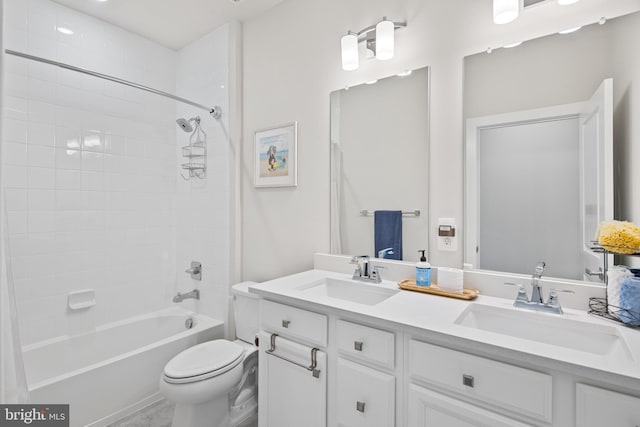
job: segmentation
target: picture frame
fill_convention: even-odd
[[[255,132],[254,143],[254,187],[297,187],[297,122],[293,122],[278,126],[260,130]]]

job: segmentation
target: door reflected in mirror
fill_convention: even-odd
[[[429,71],[427,67],[410,72],[330,93],[331,115],[331,238],[331,252],[337,254],[378,256],[375,235],[377,230],[378,238],[391,231],[389,223],[382,231],[379,223],[376,231],[374,223],[374,211],[402,211],[399,220],[402,230],[394,234],[400,234],[402,259],[416,261],[418,249],[428,249],[428,167]],[[398,251],[386,251],[386,258],[397,259]],[[380,247],[380,251],[390,246]]]

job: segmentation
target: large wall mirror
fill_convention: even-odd
[[[622,194],[629,194],[630,183],[624,170],[630,166],[627,155],[638,142],[638,136],[630,132],[632,106],[638,111],[637,79],[640,74],[640,63],[637,59],[640,41],[640,12],[603,22],[596,23],[569,34],[556,34],[529,41],[512,48],[503,48],[466,57],[464,63],[465,175],[465,264],[473,268],[528,274],[538,261],[547,261],[547,275],[567,279],[602,282],[601,259],[588,250],[600,220],[613,218],[628,219],[630,213]]]
[[[331,253],[341,254],[378,256],[375,245],[374,211],[402,211],[402,259],[416,261],[418,249],[428,249],[428,164],[429,72],[427,67],[330,93],[331,118]]]

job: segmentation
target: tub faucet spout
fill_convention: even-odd
[[[178,292],[173,298],[173,302],[176,303],[182,302],[183,300],[192,298],[193,299],[199,300],[200,298],[200,293],[198,289],[193,290],[189,292],[183,293]]]

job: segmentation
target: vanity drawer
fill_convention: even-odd
[[[341,358],[337,358],[337,378],[341,381],[335,395],[335,399],[337,410],[337,422],[338,426],[361,427],[393,427],[395,423],[395,377]]]
[[[315,345],[326,347],[327,343],[327,316],[320,314],[265,300],[261,300],[261,329],[270,332],[274,332],[284,337],[288,337],[292,338]]]
[[[412,379],[417,379],[441,388],[456,392],[477,400],[549,423],[552,421],[552,377],[549,375],[472,355],[417,341],[411,340],[409,346],[409,372]]]
[[[337,347],[340,352],[361,360],[366,361],[391,369],[395,367],[395,337],[393,333],[341,320],[336,321],[336,337]]]

